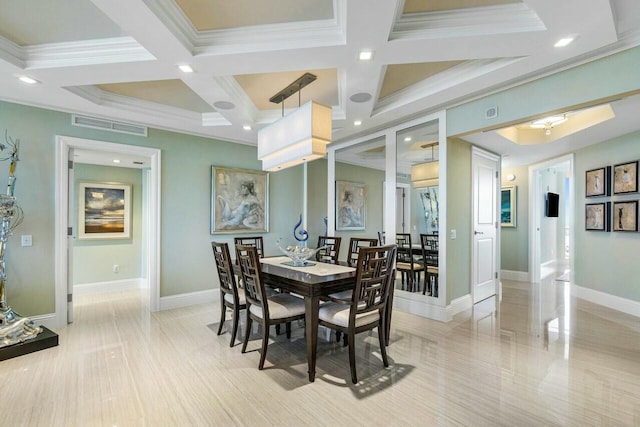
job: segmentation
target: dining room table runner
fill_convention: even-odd
[[[279,265],[286,268],[294,270],[319,276],[326,276],[335,274],[346,273],[355,271],[355,268],[346,266],[319,262],[315,262],[315,265],[310,265],[298,267],[282,264],[291,261],[290,257],[282,256],[277,257],[269,257],[260,259],[261,264],[262,263],[274,265]]]

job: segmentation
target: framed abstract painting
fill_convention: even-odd
[[[131,185],[120,183],[94,182],[80,182],[78,189],[79,200],[78,207],[78,238],[83,240],[98,239],[131,239]]]

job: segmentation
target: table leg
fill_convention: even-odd
[[[305,297],[305,315],[306,341],[307,349],[308,369],[309,381],[314,383],[315,377],[316,359],[318,328],[319,297],[316,296],[312,297]]]

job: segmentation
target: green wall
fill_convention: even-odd
[[[218,284],[210,244],[210,240],[233,242],[232,235],[210,235],[211,165],[261,170],[255,147],[149,128],[148,138],[72,126],[70,114],[4,102],[0,102],[0,129],[8,129],[10,135],[21,140],[20,162],[17,169],[16,196],[25,213],[25,220],[9,241],[7,251],[7,298],[10,305],[21,314],[30,316],[54,312],[54,259],[55,135],[61,135],[162,149],[162,162],[160,292],[161,297],[216,288]],[[278,237],[287,237],[302,210],[290,208],[302,204],[302,166],[270,174],[270,232],[264,235],[267,254],[277,254],[275,243]],[[18,236],[22,234],[33,234],[33,247],[21,247]],[[6,171],[2,178],[6,181]]]
[[[577,285],[640,302],[640,266],[638,259],[640,244],[640,233],[630,232],[607,232],[585,231],[585,204],[590,203],[638,200],[638,194],[585,199],[585,174],[587,170],[628,162],[640,159],[640,131],[579,150],[575,154],[576,197],[575,246],[575,280]]]
[[[513,185],[517,187],[516,208],[516,227],[501,227],[501,269],[511,271],[528,272],[529,244],[528,234],[529,232],[529,220],[528,216],[529,204],[529,178],[527,165],[518,167],[502,169],[502,186],[509,186]],[[506,178],[509,174],[515,174],[515,181],[507,181]]]
[[[81,240],[75,238],[73,248],[73,284],[81,284],[112,281],[138,278],[142,277],[142,250],[141,246],[142,230],[142,170],[122,167],[111,167],[76,163],[74,167],[75,207],[74,212],[76,237],[78,233],[77,217],[79,200],[78,193],[78,183],[82,181],[120,183],[131,185],[131,238],[127,239],[101,240]],[[114,264],[119,265],[119,272],[114,274],[113,269]]]
[[[447,276],[447,287],[446,302],[448,306],[455,299],[470,293],[471,263],[471,248],[469,244],[471,237],[472,210],[471,203],[472,198],[471,177],[471,145],[464,141],[453,138],[447,138],[447,230],[439,230],[443,233],[447,233],[447,252],[446,256]],[[450,239],[449,230],[456,229],[457,238],[454,240]]]

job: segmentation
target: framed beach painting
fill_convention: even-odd
[[[268,201],[269,181],[267,172],[212,166],[211,179],[211,234],[265,233],[269,231],[269,219],[268,215],[269,209]]]
[[[78,238],[83,240],[98,239],[131,239],[131,185],[120,183],[96,182],[80,182],[78,189],[79,200],[78,207]]]
[[[517,186],[506,186],[501,188],[501,210],[500,214],[501,218],[501,227],[516,227],[517,207]]]
[[[336,200],[336,230],[364,230],[366,226],[366,199],[365,184],[361,183],[344,181],[336,181],[336,190],[335,194]]]
[[[608,166],[586,171],[585,176],[585,196],[588,197],[610,196],[611,192],[610,186],[611,166]]]

